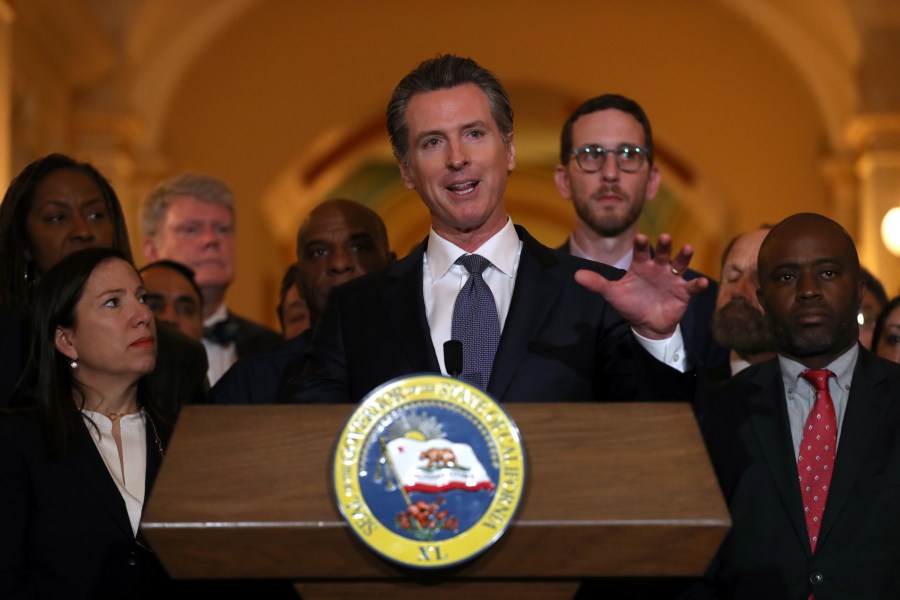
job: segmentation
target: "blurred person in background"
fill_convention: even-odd
[[[191,338],[200,341],[203,335],[202,308],[202,295],[194,279],[193,271],[188,267],[174,261],[162,260],[144,266],[139,271],[143,279],[147,292],[147,303],[159,323],[172,327]]]
[[[285,339],[293,339],[311,327],[310,311],[307,304],[299,289],[298,278],[299,271],[297,263],[293,263],[287,270],[282,280],[281,287],[280,300],[277,311],[282,332]]]
[[[210,366],[207,373],[210,385],[214,384],[237,359],[265,352],[281,343],[284,339],[272,330],[233,313],[226,306],[225,295],[235,276],[235,221],[234,198],[231,190],[222,180],[206,175],[186,173],[161,182],[145,199],[142,206],[143,254],[148,261],[171,260],[184,264],[194,271],[195,280],[203,295],[204,344]]]
[[[880,281],[865,268],[861,267],[861,275],[865,282],[865,290],[858,317],[860,343],[867,349],[872,349],[874,328],[876,319],[889,300],[884,287]]]
[[[346,199],[331,199],[320,204],[312,210],[299,229],[297,239],[297,285],[307,300],[313,329],[323,313],[332,289],[339,285],[386,266],[395,260],[395,255],[390,251],[386,229],[380,216],[365,205]],[[312,328],[302,334],[287,341],[271,352],[238,361],[213,388],[210,393],[211,402],[230,404],[255,404],[285,401],[291,394],[293,387],[300,384]]]
[[[880,357],[900,364],[900,295],[889,301],[884,307],[878,317],[874,326],[872,346],[871,350]]]

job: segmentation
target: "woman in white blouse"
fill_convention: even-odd
[[[29,391],[30,406],[19,414],[0,418],[0,597],[95,598],[138,598],[162,596],[169,580],[138,530],[142,510],[162,458],[168,431],[167,423],[145,391],[145,377],[156,364],[156,325],[143,297],[143,285],[133,265],[114,249],[96,248],[74,252],[46,272],[37,287],[34,304],[31,350],[23,381]]]

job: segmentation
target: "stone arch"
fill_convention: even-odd
[[[217,4],[193,3],[166,21],[162,8],[129,43],[129,59],[134,66],[133,105],[141,127],[136,144],[138,162],[156,173],[199,160],[204,169],[235,175],[243,212],[254,211],[259,222],[251,227],[253,238],[267,237],[253,262],[287,261],[293,247],[293,231],[306,209],[334,184],[369,157],[389,153],[385,139],[376,137],[328,168],[315,189],[300,185],[304,172],[348,138],[371,128],[394,81],[408,69],[411,62],[442,48],[472,55],[499,72],[509,88],[523,90],[513,103],[518,107],[531,91],[544,89],[569,98],[585,98],[608,85],[641,99],[652,115],[659,139],[699,175],[686,186],[673,160],[663,179],[688,203],[684,242],[697,230],[724,237],[800,208],[828,211],[823,176],[817,163],[840,147],[842,128],[856,100],[851,75],[857,49],[852,25],[844,23],[847,10],[842,0],[825,0],[837,17],[817,17],[812,7],[784,7],[773,1],[711,0],[676,9],[666,2],[641,4],[646,13],[663,11],[664,15],[646,15],[636,8],[615,8],[629,24],[631,38],[662,36],[657,46],[642,47],[634,65],[648,77],[637,77],[615,61],[604,60],[599,71],[573,61],[573,29],[609,15],[609,7],[564,6],[549,3],[534,10],[556,16],[566,25],[548,23],[546,16],[516,15],[518,32],[500,46],[492,38],[468,39],[449,49],[440,30],[432,47],[412,35],[383,39],[372,32],[390,32],[396,20],[421,18],[427,8],[409,1],[388,18],[362,4],[354,7],[352,19],[340,26],[352,28],[354,43],[372,54],[373,66],[360,74],[362,93],[350,95],[338,78],[320,77],[319,62],[339,71],[352,63],[351,54],[327,53],[310,57],[297,49],[322,46],[335,22],[320,5],[267,4],[256,0],[228,0]],[[241,113],[240,107],[207,106],[195,100],[201,91],[192,77],[212,68],[221,81],[229,73],[217,59],[239,62],[226,45],[268,32],[248,28],[273,26],[299,82],[339,94],[330,106],[286,89],[311,114],[325,116],[314,123],[276,125],[269,114],[261,115],[265,126],[255,135],[246,135],[239,145],[259,152],[269,164],[243,165],[239,153],[215,156],[184,144],[188,138],[206,134],[191,121],[206,119],[208,110],[217,110],[216,116],[235,123]],[[796,125],[804,142],[777,159],[769,188],[756,181],[774,164],[759,156],[770,151],[758,126],[766,117],[739,93],[761,93],[762,102],[774,102],[785,84],[790,110],[773,121],[774,135]],[[717,55],[733,50],[736,64],[753,64],[745,46],[751,46],[775,77],[755,72],[743,75],[732,91],[727,86],[728,67]],[[518,123],[522,134],[516,142],[554,145],[561,113],[554,113],[555,125]],[[734,33],[735,49],[720,33],[706,55],[678,39],[678,26],[692,36],[722,28]],[[486,21],[515,14],[517,3],[505,0],[489,6],[478,5]],[[714,98],[719,95],[726,106],[746,102],[746,123],[725,114]],[[298,21],[297,35],[312,37],[305,46],[289,39],[278,19]],[[701,61],[712,81],[694,75],[676,60]],[[716,263],[721,242],[713,239],[703,245],[708,264]],[[784,163],[792,160],[800,155],[805,179],[799,183]],[[538,31],[548,36],[540,47],[527,43]],[[212,135],[213,154],[226,143],[222,136]],[[265,111],[284,112],[287,100],[279,100]],[[806,55],[824,48],[827,52],[821,61]],[[573,21],[574,10],[597,12]],[[737,139],[714,139],[734,128]],[[336,121],[328,111],[340,111],[345,118]],[[287,60],[277,52],[269,61]],[[671,70],[690,80],[681,83]],[[273,80],[257,74],[263,85]],[[161,2],[170,9],[181,3]],[[536,212],[539,204],[524,203]],[[375,39],[387,48],[375,48]]]

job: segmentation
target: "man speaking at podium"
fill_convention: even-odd
[[[692,253],[688,246],[673,256],[669,236],[661,236],[653,258],[646,236],[636,238],[633,267],[626,273],[608,266],[579,259],[543,246],[509,219],[503,199],[507,178],[515,166],[512,107],[500,81],[472,60],[447,54],[423,62],[397,84],[387,109],[387,125],[404,184],[417,192],[431,213],[431,234],[412,253],[392,266],[334,289],[312,342],[302,383],[290,399],[300,402],[358,402],[375,387],[395,377],[421,372],[454,373],[503,401],[688,400],[692,396],[693,378],[678,324],[691,296],[708,286],[707,279],[683,280]],[[462,342],[462,365],[445,364],[444,343],[452,339]]]

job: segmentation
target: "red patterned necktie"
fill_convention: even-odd
[[[828,379],[834,375],[830,370],[805,370],[800,375],[816,389],[816,400],[804,426],[798,459],[798,469],[800,486],[811,549],[815,552],[833,469],[836,446],[837,432],[835,408],[828,387]]]

